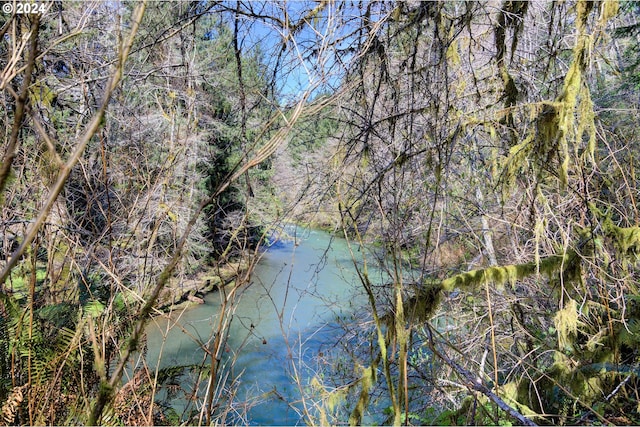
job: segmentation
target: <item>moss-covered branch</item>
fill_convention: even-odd
[[[498,286],[503,286],[509,283],[513,285],[516,281],[520,281],[537,274],[543,274],[548,277],[561,273],[565,278],[572,278],[579,269],[580,265],[580,258],[575,250],[570,250],[563,254],[555,254],[542,259],[540,263],[532,262],[502,266],[497,266],[474,270],[452,276],[441,281],[433,280],[423,284],[422,288],[412,297],[405,300],[403,304],[403,308],[407,318],[419,322],[428,320],[439,305],[442,291],[450,292],[456,289],[467,290],[472,290],[489,283]],[[385,320],[391,320],[393,316],[385,316]]]
[[[558,254],[552,255],[541,260],[539,264],[532,262],[502,266],[489,267],[484,269],[478,269],[456,275],[443,280],[440,285],[442,290],[448,291],[452,291],[457,288],[463,289],[468,288],[475,288],[486,283],[490,283],[500,286],[509,283],[513,284],[533,275],[540,273],[550,277],[557,272],[564,272],[575,266],[576,254],[574,251],[568,251],[564,254]]]

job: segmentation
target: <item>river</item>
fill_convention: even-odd
[[[234,400],[239,406],[229,411],[231,418],[226,419],[225,423],[244,422],[254,425],[294,425],[303,422],[299,413],[300,405],[288,404],[299,399],[300,392],[292,378],[294,370],[298,372],[302,385],[306,387],[344,332],[340,325],[343,320],[350,318],[357,306],[363,307],[365,301],[358,294],[359,287],[352,259],[345,240],[332,237],[324,232],[289,226],[284,228],[290,238],[274,241],[262,256],[253,273],[251,284],[244,289],[233,316],[223,362],[228,369],[232,357],[236,358],[228,380],[237,377],[237,394]],[[147,331],[147,361],[151,367],[162,367],[202,363],[205,356],[197,341],[208,342],[215,327],[220,309],[220,293],[213,293],[206,296],[204,304],[189,309],[169,320],[156,319]],[[176,410],[199,409],[188,405],[185,399],[176,398],[171,403]],[[194,381],[185,376],[182,381]],[[241,406],[245,401],[253,404]],[[232,412],[241,414],[234,418]]]

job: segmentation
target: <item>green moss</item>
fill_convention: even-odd
[[[620,5],[618,0],[606,0],[602,2],[601,9],[600,25],[605,25],[606,21],[614,17],[618,14]]]
[[[362,417],[368,405],[370,391],[376,380],[375,369],[373,365],[366,368],[361,366],[362,373],[360,381],[361,387],[360,395],[358,401],[349,418],[349,425],[358,425],[362,424]]]
[[[592,49],[593,37],[586,32],[586,21],[589,13],[593,6],[592,2],[578,1],[577,9],[578,32],[569,68],[565,76],[562,91],[554,101],[545,101],[540,104],[542,108],[534,110],[536,125],[522,142],[512,144],[504,166],[505,188],[509,188],[519,169],[529,167],[542,175],[550,161],[558,159],[558,177],[563,188],[567,185],[571,161],[570,151],[578,154],[582,149],[582,142],[585,134],[588,138],[585,154],[587,159],[593,163],[596,143],[593,103],[584,76],[589,54]],[[617,4],[613,2],[603,6],[601,21],[604,21],[617,13]],[[512,80],[505,69],[501,69],[500,73],[505,85],[506,96],[513,96],[514,89],[509,89]],[[504,45],[504,30],[496,31],[496,40],[498,45]]]
[[[562,255],[552,255],[542,259],[539,264],[534,262],[502,266],[498,266],[475,270],[455,275],[444,280],[427,280],[413,297],[406,299],[403,303],[403,311],[406,315],[407,320],[415,322],[421,322],[429,320],[439,305],[442,295],[442,291],[450,292],[456,289],[467,290],[474,290],[488,283],[498,286],[503,286],[508,283],[512,286],[517,282],[541,273],[550,278],[556,277],[561,274],[565,281],[580,280],[580,259],[574,251],[568,251]],[[389,328],[392,331],[395,320],[394,314],[390,313],[382,318]],[[564,317],[559,317],[562,328],[560,333],[566,333],[575,329],[567,327]]]
[[[403,312],[407,318],[415,322],[423,322],[429,320],[439,305],[441,298],[443,289],[438,281],[432,281],[434,282],[425,283],[422,289],[417,292],[416,295],[408,299],[403,302]],[[393,316],[391,316],[386,320],[393,320]],[[393,329],[391,325],[389,329]]]
[[[508,283],[513,284],[517,281],[521,280],[538,272],[550,275],[557,270],[563,257],[554,255],[541,261],[539,267],[534,263],[515,264],[511,265],[491,267],[484,269],[474,270],[451,277],[442,281],[442,289],[448,291],[452,291],[457,288],[463,289],[468,288],[474,289],[486,283],[502,286]]]
[[[578,330],[579,322],[578,317],[579,315],[576,300],[570,299],[563,309],[559,310],[554,317],[554,324],[557,332],[558,340],[558,346],[561,350],[565,349],[568,350],[572,348]]]
[[[627,256],[632,255],[636,257],[640,254],[640,227],[638,226],[624,228],[617,226],[608,218],[602,223],[606,234],[613,238],[620,255]]]
[[[582,140],[583,135],[587,134],[589,138],[586,151],[586,155],[593,165],[595,162],[596,134],[594,105],[590,95],[590,92],[586,86],[583,86],[581,93],[581,100],[578,109],[580,119],[578,125],[577,135],[576,139],[578,142]]]
[[[527,405],[520,402],[522,398],[520,395],[518,385],[514,382],[510,382],[499,387],[499,393],[501,398],[508,404],[517,410],[518,412],[527,417],[535,420],[539,415]]]
[[[48,109],[51,108],[52,102],[58,96],[52,89],[48,87],[46,83],[42,81],[38,81],[31,85],[29,92],[29,97],[32,104],[37,104],[42,106]]]

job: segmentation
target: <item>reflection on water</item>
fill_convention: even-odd
[[[260,396],[248,413],[248,423],[263,425],[293,425],[302,421],[295,407],[287,403],[299,399],[300,393],[293,381],[293,367],[302,377],[302,382],[305,386],[323,355],[344,332],[336,323],[337,317],[348,316],[360,299],[353,294],[358,287],[352,261],[345,240],[333,239],[326,233],[286,226],[287,238],[272,235],[271,244],[254,271],[251,284],[244,289],[235,310],[225,351],[226,361],[236,356],[231,378],[240,374],[237,402]],[[154,368],[162,349],[161,367],[202,363],[205,358],[204,352],[198,343],[210,343],[212,331],[216,330],[221,294],[212,292],[205,299],[206,303],[184,312],[169,325],[166,320],[158,321],[148,329],[148,344],[147,361]],[[173,406],[183,410],[186,402],[174,401]]]

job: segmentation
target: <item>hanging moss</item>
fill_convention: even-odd
[[[576,25],[579,33],[584,32],[588,16],[594,5],[594,2],[589,0],[579,0],[576,5],[577,16]]]
[[[599,23],[603,28],[607,21],[617,15],[619,10],[619,0],[605,0],[600,3],[600,18]]]
[[[503,185],[503,192],[502,196],[503,200],[510,195],[506,193],[510,190],[517,176],[521,175],[521,171],[528,166],[532,151],[534,147],[532,143],[534,139],[535,134],[531,134],[521,142],[513,145],[509,150],[507,157],[502,163]]]
[[[530,3],[526,1],[514,1],[508,0],[503,2],[497,17],[497,24],[494,28],[494,32],[496,52],[496,61],[503,84],[504,88],[502,96],[504,103],[506,113],[500,122],[508,127],[509,131],[509,143],[512,147],[518,141],[513,130],[514,124],[513,110],[510,108],[516,105],[519,94],[513,78],[509,72],[506,61],[507,45],[506,47],[507,31],[512,29],[512,34],[510,50],[510,56],[512,61],[517,47],[520,35],[524,27],[524,19]]]
[[[539,171],[544,170],[552,160],[558,159],[558,174],[562,188],[567,185],[570,166],[570,150],[578,155],[583,146],[582,142],[584,137],[588,137],[585,153],[588,160],[593,163],[596,143],[596,136],[594,119],[595,115],[589,89],[584,76],[595,36],[586,32],[589,13],[593,10],[594,2],[580,0],[576,7],[577,14],[576,21],[576,41],[573,51],[573,59],[565,76],[562,90],[556,99],[550,102],[543,102],[535,118],[536,127],[529,132],[525,140],[512,146],[504,164],[505,186],[510,186],[515,175],[514,171],[527,165],[527,159],[533,160],[533,169]],[[496,28],[497,55],[500,74],[504,83],[506,98],[513,98],[517,91],[511,86],[513,82],[503,62],[505,36],[503,28]],[[599,27],[603,28],[606,21],[617,13],[617,1],[607,1],[601,7]],[[499,27],[504,27],[505,22],[499,22]]]
[[[580,97],[581,98],[578,110],[580,119],[578,124],[577,137],[577,143],[582,140],[584,135],[588,135],[588,141],[585,153],[589,161],[593,164],[595,164],[596,133],[594,105],[590,95],[590,92],[586,86],[583,86]]]
[[[538,149],[536,153],[539,157],[548,157],[549,155],[555,147],[559,127],[561,104],[553,102],[546,102],[542,104],[542,108],[538,116],[536,121],[538,145]]]
[[[569,350],[572,349],[573,343],[577,335],[579,322],[578,317],[579,313],[578,312],[576,301],[572,299],[570,299],[563,309],[559,310],[554,317],[554,324],[557,332],[558,340],[558,346],[561,350],[565,349]]]
[[[424,322],[430,319],[440,303],[442,294],[442,284],[438,281],[427,283],[412,297],[403,301],[403,311],[407,319],[417,323]],[[393,326],[391,321],[393,321],[393,316],[386,319],[390,330]]]
[[[629,227],[625,228],[617,226],[612,222],[610,218],[606,218],[603,224],[603,229],[607,235],[613,238],[616,247],[620,255],[625,256],[630,256],[637,258],[640,254],[640,226]]]
[[[362,424],[362,417],[368,405],[369,399],[369,394],[372,387],[375,383],[376,379],[375,370],[376,372],[375,366],[370,366],[366,368],[361,366],[362,373],[360,381],[361,387],[362,387],[358,401],[349,418],[349,425],[353,426]]]
[[[318,406],[317,422],[321,425],[331,425],[329,415],[342,406],[347,398],[347,392],[348,388],[329,388],[324,385],[322,377],[315,375],[310,382],[310,386],[314,393],[319,394],[322,398],[323,405]]]

